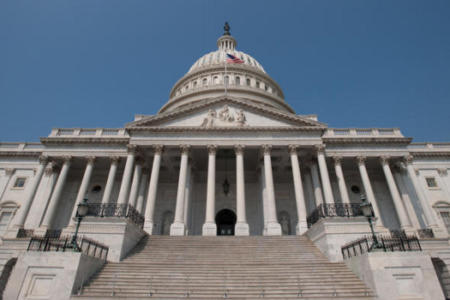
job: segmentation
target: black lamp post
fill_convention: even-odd
[[[369,249],[368,248],[369,252],[373,250],[374,249],[378,249],[382,248],[382,246],[379,242],[377,237],[374,231],[373,224],[373,219],[375,219],[373,208],[371,203],[367,201],[367,200],[364,194],[361,194],[361,198],[362,202],[360,205],[363,214],[368,220],[370,227],[372,235],[373,242]]]
[[[82,202],[78,204],[77,211],[76,215],[77,221],[76,229],[71,242],[74,251],[79,252],[80,250],[77,243],[77,237],[80,224],[82,219],[87,215],[88,211],[88,205],[87,203],[88,199],[84,198]]]

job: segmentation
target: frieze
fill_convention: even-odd
[[[200,126],[209,128],[216,126],[246,126],[246,118],[244,113],[242,109],[241,109],[235,113],[231,111],[228,105],[225,105],[218,113],[213,109],[209,109],[207,115]]]

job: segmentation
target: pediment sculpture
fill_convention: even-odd
[[[246,118],[243,110],[241,109],[234,114],[226,104],[218,113],[213,109],[209,109],[209,110],[200,127],[228,126],[242,126],[246,125]]]

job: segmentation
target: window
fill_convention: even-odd
[[[229,76],[225,76],[224,80],[224,84],[228,85],[229,83]]]
[[[268,87],[269,86],[265,85],[265,91],[268,91]]]
[[[205,86],[207,85],[207,78],[204,78],[202,81],[202,85]]]
[[[92,189],[92,190],[93,193],[97,193],[101,191],[102,189],[103,188],[99,185],[95,185]]]
[[[241,84],[240,81],[240,77],[237,76],[235,80],[236,81],[236,85],[240,85]]]
[[[4,211],[0,213],[0,235],[3,235],[6,230],[7,230],[8,226],[13,214],[12,211]]]
[[[248,77],[246,80],[246,82],[247,86],[251,86],[251,81]]]
[[[218,84],[218,76],[214,76],[213,78],[213,82],[214,84]]]
[[[26,178],[24,177],[17,177],[13,187],[16,188],[24,188],[26,180]]]
[[[359,187],[355,185],[351,186],[351,191],[356,194],[359,194],[361,191]]]
[[[197,85],[197,81],[194,81],[193,85],[194,87],[194,89]]]
[[[435,188],[439,187],[437,185],[436,179],[433,177],[427,177],[425,178],[426,180],[427,186],[430,188]]]
[[[260,88],[260,82],[258,80],[256,83],[256,87],[259,88]]]

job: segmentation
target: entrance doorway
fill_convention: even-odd
[[[215,218],[215,220],[217,228],[217,233],[218,237],[219,235],[226,236],[224,235],[230,236],[234,235],[235,226],[236,222],[236,216],[234,212],[228,209],[223,209],[218,212]]]

